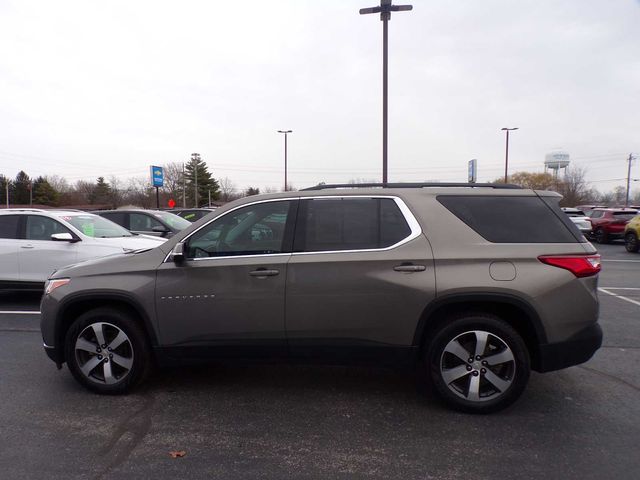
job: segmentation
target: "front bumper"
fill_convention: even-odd
[[[540,372],[545,372],[557,370],[580,364],[588,361],[601,346],[603,335],[601,327],[597,322],[582,330],[565,341],[551,344],[544,344],[539,346],[537,361],[533,369]]]

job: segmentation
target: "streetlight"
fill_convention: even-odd
[[[388,123],[387,119],[388,115],[388,21],[390,20],[392,11],[407,11],[412,10],[412,5],[392,5],[392,0],[380,0],[380,5],[375,7],[363,8],[359,10],[359,14],[365,14],[380,13],[380,19],[383,23],[383,172],[382,179],[385,186],[387,183],[387,151]]]
[[[278,130],[278,133],[280,133],[284,134],[284,180],[285,182],[284,191],[288,191],[287,176],[287,135],[293,131],[291,130]]]
[[[500,130],[505,131],[506,131],[506,142],[505,163],[505,179],[504,177],[505,185],[508,181],[508,166],[509,144],[509,132],[512,131],[520,129],[518,127],[512,128],[505,127]]]

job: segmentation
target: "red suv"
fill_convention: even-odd
[[[638,210],[626,209],[602,208],[596,208],[586,213],[592,225],[592,231],[596,242],[601,244],[608,243],[614,239],[619,239],[623,238],[625,226],[634,216],[638,214]]]

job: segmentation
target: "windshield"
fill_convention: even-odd
[[[128,237],[134,235],[128,231],[128,230],[105,218],[97,215],[89,214],[79,214],[81,215],[66,216],[60,217],[64,220],[68,222],[85,235],[94,238],[105,238]]]
[[[191,222],[180,217],[172,213],[159,211],[154,211],[153,215],[160,219],[172,228],[179,231],[184,229],[191,225]]]

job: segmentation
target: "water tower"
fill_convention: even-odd
[[[566,174],[566,169],[570,162],[570,157],[569,153],[563,150],[555,150],[545,155],[545,173],[548,169],[553,170],[553,174],[554,178],[558,178],[558,172],[560,169],[564,169]]]

